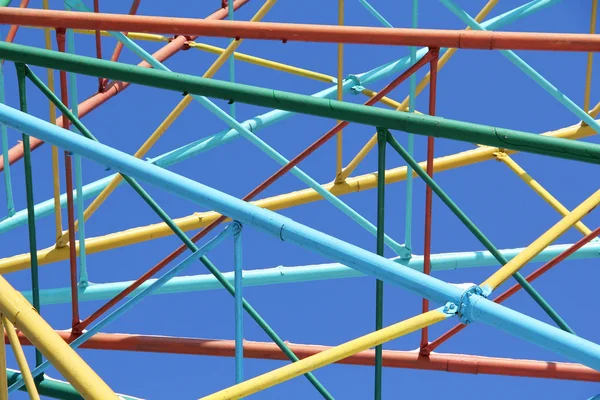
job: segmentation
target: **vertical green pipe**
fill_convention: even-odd
[[[1,143],[3,159],[4,173],[5,193],[7,209],[7,217],[11,217],[15,214],[15,210],[13,197],[9,158],[8,149],[8,142],[7,129],[6,125],[2,124],[0,126]],[[0,59],[0,103],[5,105],[4,69],[3,65]]]
[[[408,153],[392,135],[388,133],[387,137],[387,141],[416,172],[421,179],[427,184],[469,230],[476,237],[501,265],[505,265],[508,261],[504,256],[479,229],[469,218],[452,200],[430,176],[426,172],[413,157],[411,157]],[[572,334],[576,334],[545,300],[518,271],[513,276],[517,281],[525,290],[552,319],[561,329]]]
[[[36,228],[34,210],[33,180],[32,176],[31,157],[31,149],[28,135],[22,133],[23,146],[24,150],[25,182],[26,190],[26,199],[28,214],[28,228],[29,238],[32,288],[32,299],[34,308],[40,313],[39,280],[36,235]],[[20,110],[27,113],[26,80],[25,67],[23,64],[15,64],[17,72],[20,107]],[[41,352],[36,348],[35,354],[36,366],[39,366],[43,361]]]
[[[377,253],[380,257],[384,255],[384,222],[385,216],[384,212],[385,208],[385,173],[386,167],[385,156],[388,131],[385,129],[378,128],[378,174],[377,197]],[[382,396],[382,345],[378,345],[375,350],[375,400],[381,400]],[[376,280],[376,331],[383,328],[384,286],[382,280]]]
[[[411,167],[407,165],[406,192],[405,223],[405,247],[412,253],[412,212],[413,190],[413,171]],[[409,112],[414,114],[416,106],[416,74],[412,74],[410,78]],[[413,0],[412,7],[412,28],[417,28],[418,24],[418,0]],[[408,151],[411,156],[414,154],[414,134],[408,134]],[[416,62],[416,47],[412,46],[410,48],[411,66]]]

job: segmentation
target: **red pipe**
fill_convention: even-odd
[[[431,242],[432,220],[432,190],[430,186],[426,185],[425,207],[424,250],[424,273],[430,276],[431,268]],[[429,115],[435,116],[436,112],[436,98],[438,61],[438,57],[430,61],[430,82],[429,105]],[[434,137],[430,135],[427,140],[427,161],[426,172],[433,179]],[[420,347],[422,356],[428,354],[423,349],[429,344],[428,337],[428,327],[423,327],[421,333],[421,338]],[[422,313],[429,311],[429,300],[423,297],[422,302]]]
[[[96,55],[97,59],[102,59],[102,51],[101,38],[101,34],[99,30],[96,30],[95,33]],[[94,12],[95,13],[100,13],[99,6],[99,0],[94,0],[93,4]],[[103,78],[99,77],[98,78],[98,92],[102,92],[103,90]]]
[[[58,27],[81,29],[122,31],[252,39],[336,43],[441,47],[446,48],[536,50],[595,52],[600,51],[600,39],[599,35],[583,34],[509,32],[500,32],[465,30],[445,30],[367,27],[328,25],[291,24],[258,22],[232,21],[211,21],[188,18],[110,14],[98,14],[82,12],[5,8],[0,11],[0,24],[16,23],[23,25],[43,27]]]
[[[68,225],[69,233],[69,257],[72,311],[72,326],[75,327],[79,322],[78,289],[77,274],[77,262],[76,245],[74,223],[75,225],[74,210],[73,183],[72,180],[72,159],[70,153],[66,151],[64,153],[67,202]],[[68,96],[67,76],[65,71],[60,71],[60,82],[61,100],[66,107],[69,103]],[[56,38],[58,50],[65,53],[65,29],[60,28],[56,30]],[[68,119],[64,118],[61,122],[64,129],[69,129],[70,123]]]
[[[540,276],[567,258],[592,240],[600,235],[600,227],[598,227],[588,235],[572,245],[572,246],[526,277],[527,282],[531,283]],[[466,327],[468,325],[458,324],[449,330],[427,346],[423,351],[432,351],[440,345],[452,337]],[[515,284],[509,289],[497,297],[494,301],[496,303],[501,303],[523,288],[519,284]]]
[[[596,382],[600,382],[600,372],[579,364],[476,356],[435,353],[428,356],[423,356],[414,351],[383,350],[383,367],[441,371],[470,374],[482,374]],[[231,340],[206,339],[107,333],[97,333],[79,347],[89,349],[178,354],[235,357],[235,342]],[[262,342],[244,341],[244,357],[255,359],[289,360],[274,343]],[[294,344],[286,342],[290,349],[301,359],[317,354],[332,347],[317,345]],[[375,364],[374,350],[368,350],[356,354],[338,362],[339,364],[371,366]],[[67,331],[56,331],[65,341],[70,342],[79,337]],[[30,341],[19,332],[20,343],[30,345]]]
[[[123,299],[177,257],[185,252],[188,246],[182,245],[153,267],[129,286],[102,306],[91,315],[77,325],[76,328],[80,332],[109,309]],[[288,163],[244,197],[243,201],[249,201],[264,190],[334,136],[350,123],[343,120]],[[369,106],[373,105],[399,85],[422,66],[438,55],[438,51],[434,50],[427,53],[424,57],[385,87],[373,97],[368,100],[365,105]],[[191,238],[193,242],[198,241],[217,226],[224,221],[227,217],[221,216]]]
[[[78,114],[80,119],[128,87],[130,83],[120,81],[111,83],[104,92],[95,94],[78,105]],[[188,39],[184,36],[179,36],[152,55],[156,59],[163,62],[184,48]],[[9,150],[9,164],[11,165],[23,157],[23,145],[20,143]],[[220,9],[206,18],[208,19],[222,19],[227,17],[228,13],[227,9]],[[44,142],[36,138],[29,136],[30,140],[31,150],[34,150],[43,144]],[[249,2],[251,0],[237,0],[233,3],[235,11],[240,7]],[[0,172],[3,171],[3,156],[0,154]],[[146,68],[151,66],[144,61],[137,65]],[[56,125],[62,126],[62,116],[56,120]],[[101,16],[106,14],[96,14]],[[61,24],[55,25],[60,26]]]

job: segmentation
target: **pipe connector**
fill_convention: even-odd
[[[491,291],[485,289],[477,285],[473,285],[464,291],[460,298],[458,309],[457,313],[462,324],[467,324],[471,323],[474,319],[472,316],[472,307],[475,302],[479,299],[483,297],[485,298],[489,295]]]
[[[232,234],[234,235],[238,235],[242,231],[242,227],[243,227],[241,223],[237,221],[233,221],[230,226],[232,230]]]
[[[365,88],[366,87],[362,86],[360,78],[356,75],[350,74],[352,75],[348,75],[346,79],[351,81],[355,83],[352,87],[351,89],[351,93],[355,95],[361,94],[362,92]]]

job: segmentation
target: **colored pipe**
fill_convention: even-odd
[[[235,322],[235,364],[236,362],[235,379],[236,383],[239,383],[243,381],[243,363],[244,353],[243,330],[243,279],[242,242],[241,225],[239,225],[241,230],[234,235],[234,278],[235,300],[234,316]]]
[[[599,235],[600,235],[600,226],[588,235],[577,242],[526,277],[526,282],[532,282],[540,276],[555,266],[569,257]],[[467,326],[460,323],[442,335],[437,339],[428,345],[426,351],[430,352],[434,350],[457,333]],[[499,304],[510,297],[522,288],[520,284],[516,284],[493,300],[495,302]]]
[[[384,256],[384,250],[383,241],[385,229],[385,179],[387,134],[387,130],[379,130],[378,135],[378,173],[377,196],[377,231],[376,254],[382,257]],[[377,400],[381,400],[382,396],[382,356],[383,346],[381,344],[375,347],[375,380],[374,389],[375,393],[374,398]],[[376,279],[376,293],[375,300],[376,306],[375,331],[383,329],[384,284],[382,280]]]
[[[383,365],[387,368],[398,368],[439,371],[454,373],[494,375],[593,382],[600,382],[600,372],[579,364],[489,357],[438,353],[433,353],[428,356],[422,356],[416,351],[383,350]],[[97,333],[79,347],[79,348],[102,350],[110,350],[208,356],[235,357],[235,341],[210,339],[136,335],[137,334]],[[244,345],[245,358],[277,360],[287,360],[287,358],[275,344],[267,342],[258,342],[245,340]],[[374,366],[374,350],[366,350],[338,361],[337,363],[347,365]],[[301,359],[329,350],[329,346],[288,343],[290,347]],[[77,338],[66,331],[56,331],[67,343]],[[30,345],[29,341],[20,333],[19,338],[23,345]]]
[[[116,81],[109,85],[104,92],[98,93],[82,102],[79,106],[78,113],[81,118],[124,90],[130,85],[130,82]],[[157,59],[163,61],[167,59],[185,47],[185,43],[187,39],[185,36],[179,36],[152,55]],[[10,149],[8,156],[9,162],[11,165],[23,157],[23,148],[21,143]],[[227,9],[220,9],[206,18],[209,19],[221,19],[227,16]],[[44,143],[36,138],[30,138],[31,148],[33,151]],[[236,10],[251,0],[237,0],[233,2],[233,6]],[[140,62],[139,66],[146,68],[151,67],[146,62]],[[62,127],[62,121],[60,117],[55,123]],[[0,172],[3,168],[3,156],[0,160]],[[51,12],[49,11],[43,10],[43,12]]]
[[[382,280],[399,285],[407,290],[436,302],[460,304],[463,321],[480,321],[527,340],[596,369],[600,369],[600,346],[586,340],[564,332],[517,312],[495,304],[477,294],[477,290],[465,290],[432,277],[399,266],[393,262],[274,213],[255,206],[171,172],[147,163],[117,150],[89,140],[14,109],[0,105],[0,121],[14,128],[35,136],[104,165],[110,166],[121,172],[160,187],[166,191],[226,214],[246,225],[251,225],[283,240],[306,248]],[[0,297],[0,308],[6,303]]]
[[[33,377],[23,350],[16,333],[14,325],[2,314],[2,322],[5,327],[6,333],[18,365],[21,371],[21,375],[23,378],[30,400],[40,400]]]
[[[444,320],[450,316],[438,309],[411,318],[366,335],[329,349],[292,364],[279,368],[203,398],[207,400],[224,400],[237,399],[248,396],[298,376],[307,371],[312,371],[383,343],[405,335],[421,328]]]
[[[86,57],[65,54],[13,44],[0,43],[0,58],[46,67],[57,68],[92,76],[106,76],[113,79],[119,79],[148,86],[235,101],[256,105],[270,107],[312,115],[404,131],[421,135],[433,136],[527,152],[592,163],[600,165],[600,145],[589,143],[583,143],[511,130],[467,123],[423,115],[414,115],[390,110],[378,109],[330,100],[318,99],[309,96],[201,78],[183,74],[177,74]]]
[[[3,8],[0,12],[0,23],[13,23],[32,26],[115,31],[130,31],[150,33],[181,34],[211,37],[220,37],[286,41],[297,41],[327,43],[367,44],[441,47],[492,50],[497,49],[573,51],[594,52],[600,51],[600,38],[586,34],[539,33],[517,32],[489,32],[388,28],[327,25],[288,24],[278,23],[251,23],[243,21],[210,21],[187,18],[110,14],[79,13],[62,11],[43,11],[27,9]]]
[[[34,203],[33,180],[31,158],[31,151],[29,147],[29,138],[25,133],[21,133],[24,145],[24,161],[25,173],[26,201],[28,212],[28,232],[30,252],[33,307],[41,314],[39,294],[39,272],[37,256],[37,248],[36,227],[34,211]],[[26,79],[24,65],[18,64],[16,65],[18,84],[20,110],[27,113]],[[35,354],[36,362],[36,366],[42,363],[42,354],[37,348]]]

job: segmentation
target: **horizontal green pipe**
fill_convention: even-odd
[[[145,68],[88,57],[67,54],[10,43],[0,42],[0,59],[2,59],[98,77],[103,77],[148,86],[278,109],[397,130],[415,134],[449,139],[586,162],[600,165],[600,145],[538,135],[530,133],[482,125],[450,120],[424,115],[419,115],[358,105],[327,99],[317,99],[310,96],[203,78],[188,75]]]

